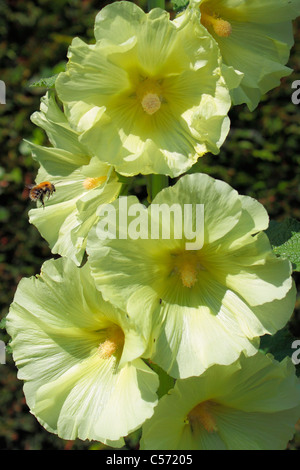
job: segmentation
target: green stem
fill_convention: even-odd
[[[164,188],[169,186],[169,180],[168,176],[164,175],[151,175],[151,200],[153,200],[158,193]]]
[[[165,9],[165,0],[148,0],[147,3],[148,7],[148,11],[149,11],[154,8],[158,8]]]

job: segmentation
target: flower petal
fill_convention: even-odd
[[[300,412],[299,382],[295,374],[295,369],[290,360],[278,363],[269,356],[258,353],[250,358],[242,355],[239,360],[228,366],[214,366],[208,369],[200,376],[176,381],[175,387],[160,399],[153,416],[144,424],[140,449],[189,450],[276,450],[285,449],[288,441],[292,438],[295,431],[295,423]]]
[[[65,439],[91,439],[109,443],[114,446],[122,445],[122,437],[141,426],[144,420],[151,416],[156,402],[157,376],[140,358],[148,343],[126,314],[105,301],[95,287],[88,263],[79,269],[72,261],[65,258],[44,262],[40,276],[22,280],[18,288],[7,319],[7,329],[12,338],[12,345],[14,358],[19,369],[19,378],[25,381],[24,390],[28,406],[45,428]]]

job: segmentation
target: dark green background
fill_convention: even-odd
[[[47,244],[41,237],[36,228],[28,223],[28,211],[33,205],[29,200],[25,185],[34,182],[37,166],[33,161],[23,140],[28,139],[40,144],[47,144],[43,132],[32,124],[29,118],[32,113],[39,109],[39,101],[46,89],[30,88],[30,84],[42,77],[48,77],[60,71],[66,60],[67,49],[73,37],[78,36],[87,41],[93,41],[93,26],[95,15],[107,2],[88,0],[70,0],[6,1],[0,0],[0,79],[6,83],[6,105],[0,105],[0,320],[5,317],[20,278],[38,273],[43,262],[52,257]],[[293,81],[300,80],[300,20],[295,26],[295,45],[292,50],[289,65],[294,71],[289,77],[282,80],[281,86],[264,96],[258,108],[251,114],[244,105],[233,108],[230,113],[231,131],[218,156],[207,155],[201,159],[193,170],[208,173],[227,182],[240,192],[258,199],[267,208],[271,219],[279,221],[289,216],[300,220],[300,107],[293,104],[291,100]],[[23,396],[22,383],[16,379],[16,369],[8,353],[6,365],[0,365],[0,449],[76,449],[103,448],[101,444],[76,441],[64,441],[46,432],[29,412]],[[299,299],[289,328],[295,336],[300,338]],[[287,448],[300,449],[300,432]],[[127,448],[134,448],[138,437],[133,435],[127,444]],[[7,343],[9,339],[4,330],[0,330],[0,339]],[[136,184],[131,190],[137,194],[142,194],[142,188]],[[144,7],[147,2],[135,2]],[[299,287],[299,277],[295,274],[295,279]]]

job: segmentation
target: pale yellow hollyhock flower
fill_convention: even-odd
[[[176,381],[175,387],[159,401],[153,416],[144,424],[140,449],[163,450],[284,450],[295,432],[295,425],[300,416],[300,384],[295,374],[295,369],[288,357],[280,363],[271,357],[258,353],[248,358],[242,355],[240,359],[231,365],[227,366],[215,365],[208,369],[200,376]]]
[[[246,103],[251,111],[257,106],[263,94],[276,87],[280,84],[280,79],[290,74],[292,70],[286,66],[294,42],[292,21],[300,14],[300,5],[298,0],[190,0],[189,6],[183,15],[179,16],[176,21],[189,22],[191,17],[200,13],[201,17],[199,20],[216,41],[220,49],[224,65],[233,68],[244,75],[239,87],[232,90],[231,94],[234,104]]]
[[[105,164],[96,157],[83,145],[79,141],[79,134],[71,129],[66,117],[55,101],[54,95],[48,93],[41,99],[41,109],[31,116],[32,121],[38,126],[45,130],[52,146],[42,146],[29,143],[33,158],[38,162],[40,166],[36,179],[36,184],[47,181],[54,185],[55,191],[50,197],[45,199],[44,206],[37,202],[37,207],[29,211],[29,221],[36,226],[41,234],[49,244],[52,253],[70,257],[77,265],[81,264],[85,250],[87,235],[90,229],[98,220],[97,211],[101,205],[112,201],[118,196],[122,186],[112,166]]]
[[[157,400],[156,391],[158,384],[158,377],[142,360],[146,342],[142,330],[138,330],[125,313],[103,300],[100,292],[96,290],[87,262],[82,268],[77,267],[72,261],[65,258],[45,262],[38,276],[21,280],[7,318],[7,330],[12,338],[11,345],[14,359],[19,370],[18,375],[19,379],[24,381],[24,391],[27,403],[31,411],[46,429],[64,439],[72,440],[77,438],[101,441],[114,447],[120,447],[124,444],[123,437],[141,426],[144,421],[151,416]]]
[[[215,42],[199,22],[192,20],[188,27],[180,27],[170,21],[168,12],[160,9],[153,9],[147,14],[132,2],[122,1],[107,5],[97,15],[95,25],[95,44],[88,45],[78,38],[74,39],[69,49],[67,70],[59,75],[56,81],[56,89],[72,127],[83,133],[79,139],[104,162],[114,165],[117,171],[123,175],[148,174],[155,173],[176,176],[188,170],[206,152],[217,154],[228,133],[230,123],[227,115],[231,102],[228,86],[235,86],[236,76],[226,82],[221,72],[219,50]]]
[[[108,217],[104,215],[89,233],[87,247],[93,277],[104,298],[127,311],[129,315],[150,330],[149,357],[173,377],[180,378],[201,374],[206,368],[214,364],[229,364],[236,360],[244,349],[249,355],[256,353],[258,336],[272,334],[283,327],[291,316],[295,306],[296,290],[291,276],[292,270],[290,261],[276,257],[264,231],[268,226],[269,218],[263,206],[252,198],[241,195],[226,183],[203,174],[184,175],[174,186],[163,189],[147,208],[131,197],[115,201],[111,206],[116,208],[117,230],[113,237],[107,238],[104,223]],[[203,205],[204,211],[197,215],[196,204]],[[196,236],[200,235],[197,246],[187,246],[195,241]],[[123,227],[119,222],[124,220],[124,213],[128,219]],[[128,211],[122,207],[127,200]],[[190,206],[194,212],[184,212]],[[163,210],[160,217],[157,209]]]

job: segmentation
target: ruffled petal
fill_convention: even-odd
[[[24,389],[26,400],[32,412],[45,428],[65,439],[81,438],[112,442],[111,445],[118,446],[122,443],[121,438],[137,428],[152,415],[157,398],[158,379],[156,375],[140,358],[148,343],[126,314],[105,301],[95,287],[88,263],[79,269],[72,261],[63,258],[50,260],[43,264],[40,276],[22,280],[18,288],[7,319],[7,329],[12,338],[12,345],[14,358],[19,369],[19,378],[25,381]]]

